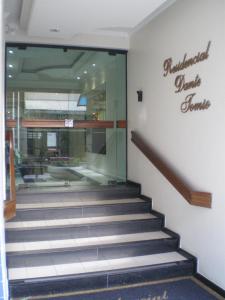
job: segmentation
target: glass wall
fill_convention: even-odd
[[[7,89],[6,108],[7,130],[13,131],[17,180],[17,188],[58,186],[77,187],[114,184],[126,181],[126,129],[124,125],[126,120],[126,54],[113,52],[63,48],[55,47],[25,47],[8,45],[6,50],[7,56],[6,68],[7,72],[6,85]]]

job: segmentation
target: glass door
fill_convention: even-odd
[[[15,152],[16,180],[17,188],[48,188],[61,187],[69,189],[79,189],[96,186],[114,184],[126,181],[126,54],[122,53],[53,47],[25,47],[7,45],[7,79],[6,120],[7,130],[12,132]]]

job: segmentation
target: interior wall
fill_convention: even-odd
[[[128,117],[129,131],[134,130],[138,131],[192,186],[194,190],[213,193],[212,204],[212,209],[208,209],[189,205],[182,197],[130,141],[130,133],[128,137],[128,178],[142,184],[142,193],[153,198],[154,209],[164,213],[166,217],[166,226],[181,235],[181,247],[198,257],[198,272],[224,289],[225,285],[225,266],[224,262],[225,242],[223,235],[225,228],[224,216],[225,206],[225,187],[224,183],[225,173],[225,100],[224,82],[225,76],[224,60],[225,46],[225,0],[185,0],[178,1],[160,15],[137,32],[131,38],[128,59]],[[208,58],[178,72],[163,76],[164,72],[163,65],[165,59],[172,58],[174,65],[183,59],[185,52],[189,58],[205,50],[209,41],[211,41]],[[211,106],[205,110],[182,113],[180,107],[186,96],[192,93],[196,93],[193,102],[201,102],[205,99],[211,102]],[[185,75],[185,81],[191,81],[199,74],[201,85],[188,90],[175,93],[175,79],[178,75]],[[136,92],[139,88],[143,90],[144,97],[143,102],[138,102]]]

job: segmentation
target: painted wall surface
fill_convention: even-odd
[[[184,0],[178,1],[156,18],[137,32],[131,38],[128,59],[128,118],[129,130],[135,130],[142,134],[169,163],[192,185],[193,189],[198,191],[213,192],[212,209],[196,207],[189,205],[161,174],[152,165],[130,141],[130,133],[128,137],[128,178],[142,184],[142,193],[153,198],[154,209],[166,214],[166,226],[181,235],[181,247],[198,257],[198,272],[224,289],[225,285],[225,239],[223,238],[225,230],[225,187],[224,183],[225,173],[225,95],[224,83],[225,77],[225,37],[224,33],[225,23],[225,0]],[[211,43],[208,59],[198,63],[177,73],[163,77],[163,63],[166,58],[172,57],[174,64],[182,61],[185,53],[191,57],[206,49],[209,40]],[[208,100],[212,103],[208,110],[197,111],[182,113],[179,107],[189,93],[197,93],[192,102]],[[176,76],[185,74],[186,81],[194,80],[197,73],[201,79],[201,86],[176,94],[174,83]],[[144,99],[142,103],[137,102],[137,89],[143,89]]]
[[[6,272],[5,249],[5,243],[4,222],[4,218],[3,214],[4,210],[3,208],[5,196],[5,176],[4,172],[5,168],[4,151],[5,145],[4,112],[4,78],[5,74],[4,69],[4,45],[3,22],[3,1],[0,1],[0,67],[1,71],[0,76],[0,171],[1,169],[0,176],[0,299],[8,299],[8,295],[7,276]]]

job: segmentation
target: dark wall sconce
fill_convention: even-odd
[[[143,91],[142,90],[138,90],[137,92],[138,96],[138,102],[142,102],[143,100]]]

